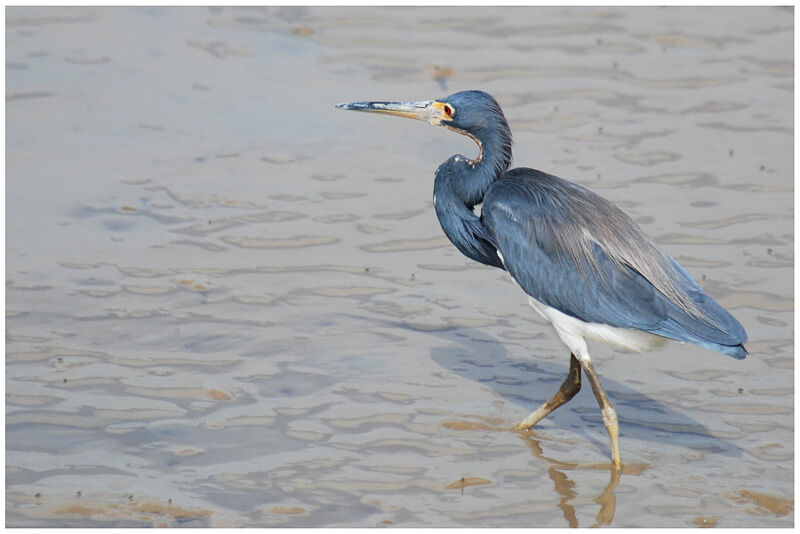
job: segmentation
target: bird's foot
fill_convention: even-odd
[[[512,427],[513,432],[514,431],[528,431],[535,425],[532,423],[528,423],[527,419]]]

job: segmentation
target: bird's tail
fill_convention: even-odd
[[[748,353],[744,345],[747,340],[746,331],[740,323],[711,297],[706,294],[692,278],[675,260],[670,257],[680,279],[673,282],[687,293],[705,317],[696,317],[687,313],[677,304],[670,302],[667,312],[668,319],[663,324],[660,332],[653,332],[668,338],[695,344],[707,349],[725,354],[738,359],[744,359]]]

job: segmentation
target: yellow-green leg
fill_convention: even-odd
[[[530,428],[557,408],[570,400],[581,389],[581,366],[576,357],[571,353],[570,367],[568,375],[554,396],[514,427],[517,430],[526,430]]]
[[[588,358],[580,362],[580,363],[590,383],[595,396],[601,409],[603,421],[610,437],[612,459],[615,469],[621,469],[621,464],[619,444],[619,427],[617,415],[606,395],[600,383],[599,378],[594,370],[590,360]]]

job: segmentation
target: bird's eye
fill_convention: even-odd
[[[445,105],[443,109],[445,113],[448,117],[452,116],[453,112],[452,108],[448,105]]]

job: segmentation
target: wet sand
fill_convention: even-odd
[[[500,9],[193,9],[7,8],[6,295],[6,526],[653,526],[793,526],[793,14],[791,9],[534,8]],[[554,392],[568,369],[568,353],[503,272],[471,263],[440,232],[431,201],[433,172],[450,154],[475,154],[468,139],[413,121],[343,113],[332,106],[343,101],[428,99],[475,87],[497,96],[515,133],[515,166],[531,166],[576,181],[617,203],[694,275],[702,286],[746,326],[751,354],[744,362],[676,343],[642,357],[593,344],[593,360],[621,420],[622,474],[611,474],[606,432],[589,388],[526,436],[507,430]]]

